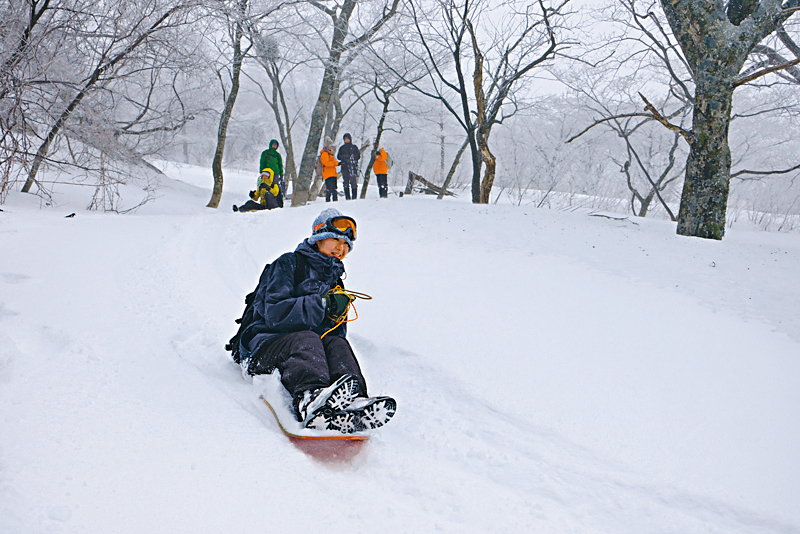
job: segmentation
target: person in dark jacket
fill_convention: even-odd
[[[341,278],[345,271],[342,261],[352,249],[356,236],[356,223],[352,218],[343,216],[338,210],[330,208],[322,211],[312,224],[312,235],[301,243],[294,251],[281,256],[263,271],[256,292],[254,303],[255,319],[241,345],[246,349],[241,364],[244,373],[251,375],[272,373],[277,368],[283,385],[291,395],[297,418],[307,428],[335,430],[346,433],[381,427],[395,414],[396,402],[389,397],[368,397],[367,385],[356,357],[346,337],[346,318],[353,297],[341,287]]]
[[[276,139],[272,139],[267,150],[263,151],[260,158],[259,172],[262,174],[268,170],[272,171],[275,183],[279,186],[279,192],[277,196],[278,206],[283,208],[284,204],[285,187],[282,157],[278,151],[279,144]]]
[[[360,150],[352,143],[352,139],[350,133],[345,133],[343,137],[344,144],[339,148],[336,158],[341,162],[341,171],[343,179],[345,199],[348,200],[357,198],[357,184],[358,164],[360,157]]]

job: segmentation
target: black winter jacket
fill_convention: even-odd
[[[352,143],[344,143],[339,149],[337,153],[337,158],[341,163],[342,174],[351,177],[355,177],[358,173],[358,162],[360,158],[360,152],[358,148]]]
[[[255,314],[253,329],[256,333],[248,343],[248,349],[255,355],[264,343],[281,334],[310,330],[321,335],[336,324],[326,317],[322,295],[339,283],[344,272],[344,264],[337,258],[323,255],[304,240],[297,248],[295,253],[287,253],[281,256],[264,270],[260,278],[254,302]],[[295,271],[297,267],[297,254],[304,256],[306,273],[298,278],[301,282],[295,287]],[[327,335],[346,336],[346,322]]]

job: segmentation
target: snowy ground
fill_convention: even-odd
[[[672,223],[561,212],[408,196],[340,203],[336,206],[359,221],[359,240],[346,262],[348,287],[375,297],[358,305],[359,318],[349,329],[373,394],[390,394],[398,400],[398,415],[348,462],[323,463],[305,454],[286,439],[223,348],[264,265],[304,239],[324,203],[266,213],[233,214],[230,204],[243,203],[255,177],[227,172],[223,209],[207,209],[211,179],[206,169],[170,167],[158,199],[127,216],[84,211],[85,193],[61,192],[54,207],[41,208],[37,197],[12,192],[0,215],[0,533],[185,533],[344,532],[747,533],[799,533],[800,517],[800,235],[755,232],[737,226],[720,242],[677,237]]]

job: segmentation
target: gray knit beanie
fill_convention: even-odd
[[[325,229],[323,226],[316,234],[313,229],[324,224],[330,219],[343,216],[343,214],[334,208],[327,208],[322,211],[313,222],[312,227],[312,234],[307,240],[310,245],[312,245],[321,240],[332,238],[344,239],[348,245],[351,252],[354,246],[352,240],[343,234],[335,233]]]

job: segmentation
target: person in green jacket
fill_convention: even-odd
[[[272,171],[274,177],[275,183],[279,186],[280,192],[277,198],[279,207],[283,207],[283,202],[285,190],[284,173],[282,159],[281,155],[277,151],[279,144],[277,140],[272,139],[267,150],[263,151],[261,155],[260,162],[259,172],[264,174],[268,168]]]

